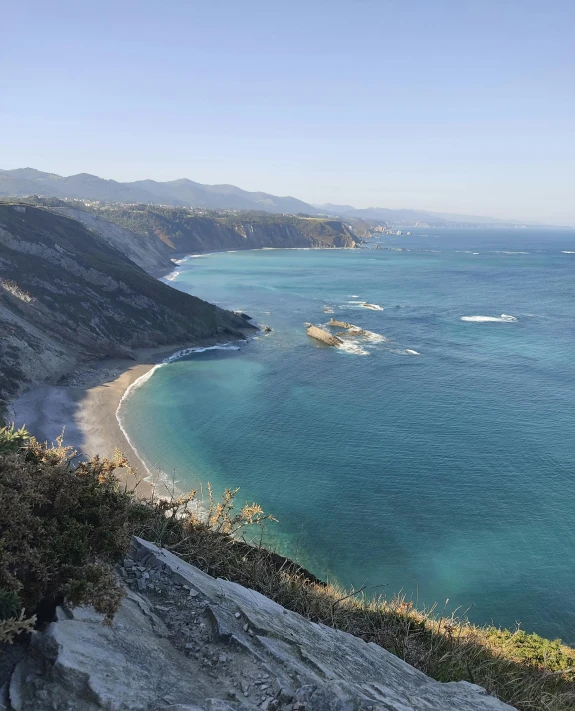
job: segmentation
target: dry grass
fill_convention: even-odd
[[[474,625],[464,618],[443,615],[435,608],[427,610],[418,609],[404,596],[370,596],[363,590],[345,590],[336,585],[324,583],[295,563],[241,537],[245,527],[254,523],[262,525],[270,518],[258,509],[257,518],[252,517],[252,505],[235,513],[234,502],[236,491],[226,491],[224,505],[215,503],[210,491],[206,514],[200,514],[193,491],[190,498],[163,503],[178,524],[174,529],[158,531],[163,522],[151,521],[141,533],[143,537],[161,544],[182,558],[214,576],[224,578],[254,589],[306,618],[350,633],[381,646],[436,679],[444,682],[465,680],[483,686],[492,694],[523,711],[573,711],[575,707],[575,649],[517,629],[513,631]]]

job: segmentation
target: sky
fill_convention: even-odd
[[[189,178],[202,183],[231,183],[243,188],[297,197],[308,202],[422,209],[575,225],[575,0],[203,0],[81,0],[3,0],[0,52],[0,168],[32,167],[64,175],[86,172],[118,180]]]

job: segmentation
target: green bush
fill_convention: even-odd
[[[30,434],[26,431],[25,427],[22,427],[17,431],[13,423],[9,426],[0,427],[0,456],[16,451],[24,446],[26,442],[30,439]]]
[[[112,566],[125,554],[133,532],[152,512],[136,502],[133,494],[122,489],[114,473],[117,467],[128,466],[121,457],[112,462],[96,458],[90,461],[76,463],[71,449],[60,446],[46,448],[30,438],[23,449],[20,442],[28,437],[27,433],[5,428],[1,434],[0,475],[0,589],[6,602],[11,594],[17,596],[27,614],[33,614],[41,603],[65,597],[72,604],[91,604],[111,619],[121,599],[121,590],[112,573]]]

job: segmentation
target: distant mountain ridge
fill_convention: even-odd
[[[315,204],[312,206],[324,214],[371,220],[380,220],[388,222],[402,222],[408,224],[424,223],[435,226],[463,223],[468,224],[492,226],[516,225],[525,224],[518,220],[506,220],[488,217],[447,213],[442,213],[423,210],[409,209],[396,209],[376,207],[364,208],[359,209],[349,205],[341,205],[329,203]]]
[[[329,203],[321,204],[310,204],[290,196],[277,196],[263,192],[250,192],[229,184],[210,185],[198,183],[186,178],[163,182],[148,179],[129,182],[121,182],[85,173],[68,176],[62,176],[29,168],[7,170],[0,169],[0,197],[25,197],[33,195],[54,198],[68,198],[116,203],[164,205],[222,210],[259,211],[295,215],[302,213],[311,216],[323,215],[409,225],[421,224],[434,227],[463,225],[493,227],[513,226],[528,224],[518,220],[505,220],[488,217],[443,213],[412,209],[396,209],[377,207],[363,208]],[[537,225],[541,227],[553,227],[549,225]]]
[[[36,194],[47,197],[70,198],[126,203],[160,204],[217,209],[257,210],[276,213],[296,214],[303,213],[316,215],[318,211],[311,205],[290,196],[280,197],[262,192],[250,192],[231,185],[204,185],[184,178],[166,182],[143,180],[124,183],[84,173],[66,177],[29,168],[9,170],[0,170],[0,196],[22,197]]]

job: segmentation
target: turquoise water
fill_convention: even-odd
[[[161,467],[185,489],[210,480],[217,490],[239,485],[241,498],[257,501],[280,520],[270,532],[274,545],[323,577],[389,594],[402,589],[422,602],[461,606],[473,620],[512,626],[518,621],[529,630],[575,643],[575,473],[573,443],[575,388],[575,255],[561,252],[575,249],[575,233],[437,231],[424,236],[380,240],[384,245],[412,245],[413,250],[259,251],[215,254],[187,260],[172,285],[226,307],[243,310],[274,329],[236,350],[206,351],[163,366],[127,399],[121,411],[123,424],[150,468]],[[383,336],[388,340],[358,338],[348,351],[326,347],[306,337],[304,322],[326,323],[332,315]],[[461,317],[513,317],[488,323]],[[360,300],[383,307],[382,311],[362,308]]]

